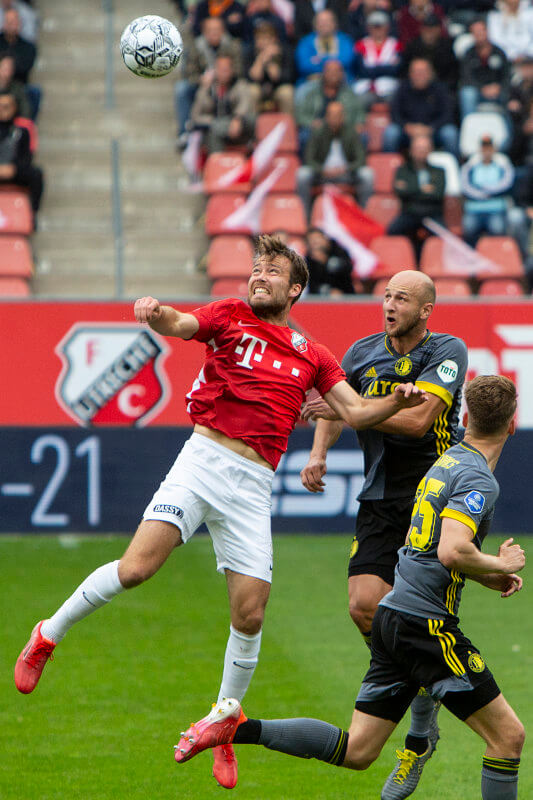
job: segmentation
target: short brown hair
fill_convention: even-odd
[[[290,285],[299,284],[302,286],[302,292],[297,297],[293,299],[291,305],[298,300],[307,285],[309,278],[309,273],[305,259],[301,256],[293,249],[284,244],[278,237],[263,234],[254,238],[254,263],[257,258],[265,257],[274,257],[280,255],[288,259],[291,265],[290,272]]]
[[[506,428],[516,412],[517,402],[517,394],[515,385],[509,378],[497,375],[478,376],[466,384],[464,394],[469,414],[469,425],[479,434],[491,435],[499,432]]]

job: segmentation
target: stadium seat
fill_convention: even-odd
[[[300,197],[296,194],[290,194],[278,194],[268,195],[265,199],[262,212],[261,223],[261,228],[264,233],[270,234],[278,230],[285,230],[289,235],[305,236],[307,231],[307,223],[304,208]]]
[[[267,112],[260,114],[257,118],[255,131],[256,139],[260,141],[265,138],[276,125],[280,122],[285,122],[287,127],[283,137],[277,149],[277,152],[287,152],[298,153],[298,138],[296,124],[292,115],[286,113],[276,112]]]
[[[204,190],[207,195],[210,195],[221,192],[241,193],[248,194],[252,185],[248,182],[236,183],[226,187],[220,185],[220,179],[225,175],[246,162],[245,156],[237,153],[221,152],[210,154],[206,161],[203,174]]]
[[[409,269],[417,269],[415,252],[411,240],[404,236],[391,236],[383,235],[373,239],[370,245],[370,249],[379,257],[380,264],[371,277],[376,278],[389,277],[400,270]]]
[[[379,278],[376,282],[372,290],[373,295],[382,297],[389,282],[389,278]]]
[[[471,291],[470,286],[467,280],[458,278],[450,278],[442,277],[434,280],[436,293],[438,298],[443,297],[462,297],[471,296]]]
[[[390,121],[390,114],[386,111],[375,111],[371,110],[368,114],[365,123],[365,132],[367,136],[367,144],[366,148],[368,153],[382,152],[382,143],[384,130]]]
[[[500,267],[500,271],[497,273],[487,270],[482,270],[476,273],[476,277],[480,279],[487,278],[493,278],[497,275],[508,278],[523,278],[524,274],[522,259],[517,243],[513,238],[505,236],[483,236],[477,241],[476,249],[479,253],[489,259]]]
[[[524,290],[521,281],[513,279],[496,278],[484,280],[481,284],[478,292],[480,296],[518,297],[524,295]]]
[[[461,274],[455,276],[449,270],[444,268],[443,261],[443,240],[436,236],[431,236],[424,241],[422,246],[420,258],[420,270],[424,272],[435,280],[436,278],[465,277]]]
[[[445,226],[454,234],[460,237],[462,236],[463,226],[463,210],[462,199],[459,197],[446,195],[444,199],[443,213]]]
[[[2,235],[0,238],[0,276],[12,278],[30,278],[33,272],[33,262],[31,250],[28,240],[25,237],[12,235]]]
[[[267,170],[258,176],[256,182],[257,183],[264,179],[274,169],[279,165],[283,165],[285,168],[269,191],[269,193],[277,192],[292,193],[296,193],[296,177],[297,171],[301,164],[301,162],[297,155],[290,153],[282,153],[275,155]]]
[[[395,173],[398,167],[402,164],[404,160],[402,155],[398,153],[372,153],[367,156],[366,165],[372,169],[374,174],[374,193],[379,194],[387,194],[389,195],[393,193],[393,182]]]
[[[207,256],[207,275],[212,279],[227,277],[236,278],[249,277],[251,270],[253,255],[253,248],[250,238],[245,236],[219,235],[212,239]]]
[[[28,131],[30,150],[33,155],[38,150],[39,142],[37,125],[30,119],[23,117],[16,117],[13,122],[17,127],[24,128]]]
[[[455,197],[461,196],[460,174],[458,161],[454,155],[450,153],[442,151],[434,151],[429,154],[428,159],[429,164],[442,168],[445,172],[445,195]]]
[[[224,278],[214,281],[214,282],[211,288],[211,295],[217,297],[246,297],[248,293],[247,281],[235,278]]]
[[[11,234],[28,235],[33,231],[32,213],[27,193],[19,190],[8,191],[0,192],[0,234]]]
[[[30,289],[27,281],[22,278],[18,278],[0,277],[0,297],[26,297],[30,295]]]
[[[479,151],[480,140],[483,135],[488,133],[492,136],[496,150],[500,150],[509,141],[509,130],[506,122],[502,114],[494,111],[476,111],[465,116],[461,125],[459,140],[459,148],[462,157],[467,158]]]
[[[298,253],[305,258],[307,251],[307,244],[305,238],[301,236],[297,236],[291,235],[288,239],[287,245]]]
[[[208,236],[214,236],[231,233],[236,234],[249,235],[250,231],[245,225],[239,228],[229,230],[222,224],[227,217],[244,203],[246,199],[243,195],[232,193],[218,193],[211,196],[208,200],[206,209],[205,226],[206,232]]]
[[[370,197],[364,209],[365,213],[384,226],[385,228],[399,215],[401,206],[400,200],[394,195],[385,195],[375,194]]]

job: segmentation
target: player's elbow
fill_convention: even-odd
[[[455,546],[446,544],[441,541],[438,547],[438,557],[443,566],[450,570],[459,568],[461,560],[461,555],[459,551]]]

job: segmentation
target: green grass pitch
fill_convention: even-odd
[[[5,800],[205,800],[225,794],[211,776],[211,754],[205,753],[185,765],[175,765],[172,751],[180,730],[207,712],[218,688],[228,623],[224,578],[216,574],[209,538],[200,536],[176,553],[150,582],[126,594],[76,626],[59,646],[34,694],[21,696],[13,686],[13,665],[36,620],[49,615],[92,569],[121,555],[127,540],[117,537],[0,537],[2,625],[0,643],[0,797]],[[358,687],[369,657],[346,612],[346,556],[350,536],[277,536],[274,581],[264,632],[261,659],[243,707],[251,717],[315,716],[348,728]],[[524,590],[508,601],[472,582],[465,589],[462,607],[462,628],[477,643],[506,695],[530,732],[533,727],[533,618],[529,583],[533,575],[532,561],[523,572]],[[372,768],[362,774],[270,752],[261,747],[238,747],[240,779],[231,796],[251,800],[378,800],[384,779],[395,762],[394,751],[402,743],[407,724],[404,719]],[[444,709],[440,716],[442,738],[415,795],[420,800],[473,800],[480,797],[480,764],[484,744]],[[520,771],[520,800],[533,799],[533,768],[527,741]],[[494,553],[499,540],[492,538],[485,549]]]

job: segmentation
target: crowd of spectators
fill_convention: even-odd
[[[293,114],[298,127],[301,165],[296,184],[309,220],[312,200],[323,183],[335,183],[349,190],[363,208],[373,191],[373,174],[367,162],[367,115],[378,108],[390,116],[383,132],[381,151],[401,154],[406,158],[394,177],[392,190],[400,202],[400,214],[388,224],[388,234],[410,236],[418,256],[427,231],[422,236],[423,218],[429,215],[445,226],[446,171],[431,157],[438,150],[455,159],[463,207],[462,224],[464,240],[473,247],[481,235],[513,235],[519,244],[524,262],[528,266],[533,198],[533,6],[523,0],[309,0],[251,0],[246,4],[231,0],[201,0],[187,10],[185,54],[175,90],[179,147],[185,147],[192,130],[202,130],[204,148],[208,154],[236,144],[252,146],[256,116],[268,110]],[[316,229],[308,235],[309,262],[317,270],[316,291],[350,291],[347,282],[325,264],[340,258],[337,249],[325,259]],[[488,113],[486,128],[479,130],[474,149],[466,150],[461,141],[466,117],[476,111]],[[490,122],[497,118],[504,135],[497,135]],[[324,278],[336,274],[331,283]]]

